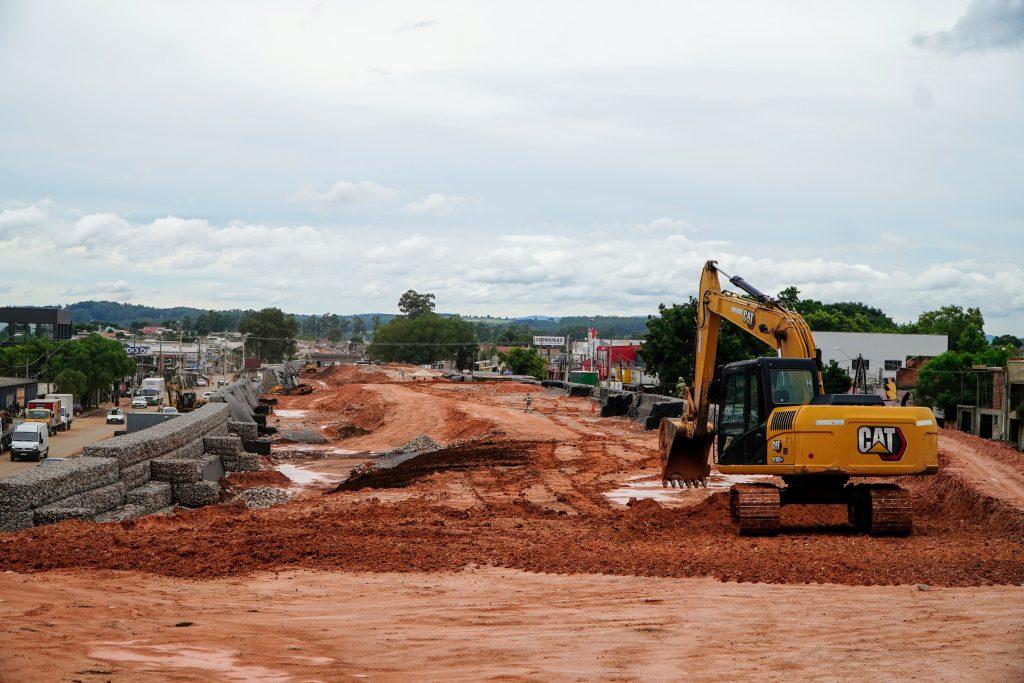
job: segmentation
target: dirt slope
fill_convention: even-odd
[[[939,436],[940,450],[948,456],[950,468],[969,482],[981,492],[1024,511],[1024,471],[1015,467],[1011,463],[996,459],[987,453],[992,448],[979,439],[975,442],[964,439],[962,435],[944,433]],[[1024,455],[1018,454],[1023,462]]]

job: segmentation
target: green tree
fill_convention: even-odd
[[[1013,335],[1006,334],[994,337],[991,343],[991,346],[996,347],[1011,347],[1016,350],[1024,346],[1024,340]]]
[[[454,360],[460,369],[468,367],[475,355],[476,341],[472,325],[458,316],[440,316],[432,312],[425,312],[414,317],[400,316],[379,327],[368,350],[369,357],[381,362],[407,362],[415,364],[427,364],[442,360]]]
[[[88,388],[88,379],[84,373],[79,370],[71,368],[66,368],[58,372],[54,377],[54,383],[57,385],[58,393],[68,393],[76,396],[80,396],[84,395]]]
[[[976,387],[975,372],[971,369],[976,365],[991,367],[1004,367],[1012,352],[1009,348],[988,347],[977,353],[959,353],[955,351],[948,351],[935,357],[924,364],[919,372],[915,392],[915,400],[920,405],[930,405],[943,410],[947,420],[953,420],[957,404],[972,405],[976,400]]]
[[[431,293],[420,294],[411,289],[401,295],[398,304],[399,309],[402,314],[410,318],[414,318],[433,311],[435,307],[434,299],[435,295]]]
[[[825,394],[836,394],[848,392],[854,382],[845,369],[841,368],[836,361],[832,360],[822,371]]]
[[[364,341],[366,330],[366,326],[364,320],[360,317],[355,317],[353,320],[353,331],[351,339],[352,343],[360,343]]]
[[[263,362],[278,363],[294,355],[296,347],[295,338],[300,327],[294,316],[288,315],[278,308],[265,308],[258,312],[248,311],[239,324],[239,331],[249,337],[246,341],[246,349],[248,354],[259,357]]]
[[[661,392],[675,395],[677,381],[681,377],[691,386],[694,378],[694,361],[697,302],[692,296],[686,304],[659,305],[659,315],[647,317],[647,330],[641,355],[649,372],[658,374]],[[720,330],[716,360],[717,365],[772,354],[774,350],[737,327],[723,321]]]
[[[910,333],[947,335],[949,351],[961,353],[974,353],[982,351],[988,345],[983,334],[984,320],[980,309],[951,305],[919,314],[918,321],[901,326],[901,331]]]
[[[510,348],[505,357],[505,361],[508,367],[515,375],[528,375],[540,380],[547,379],[547,363],[533,348],[519,347]]]

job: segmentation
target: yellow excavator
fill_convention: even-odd
[[[801,316],[747,283],[743,278],[720,271],[715,261],[707,261],[701,275],[696,326],[695,377],[681,418],[663,418],[659,433],[664,486],[707,486],[713,445],[717,469],[725,475],[779,475],[785,485],[765,482],[732,485],[730,492],[730,512],[742,535],[776,535],[780,529],[780,507],[789,504],[846,504],[853,527],[873,535],[908,535],[912,529],[911,504],[906,490],[893,483],[851,483],[851,477],[893,477],[937,472],[937,423],[930,408],[887,406],[879,395],[824,394],[820,355],[808,326]],[[731,363],[716,368],[717,343],[722,319],[730,322],[778,350],[778,356]],[[722,290],[718,273],[722,272],[745,296]]]

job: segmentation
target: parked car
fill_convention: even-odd
[[[171,406],[164,406],[160,411],[161,414],[178,414],[178,408]]]
[[[357,360],[355,364],[358,365],[370,365],[371,361],[368,359],[363,358],[358,360]]]
[[[106,424],[124,424],[126,420],[125,415],[121,409],[114,407],[107,413],[106,420]]]
[[[48,457],[49,445],[49,429],[45,423],[37,422],[25,422],[18,425],[12,434],[11,449],[11,461],[17,460],[32,459],[38,462]]]
[[[204,387],[208,384],[206,379],[202,377],[199,377],[196,381],[196,386],[200,387]]]
[[[39,463],[39,467],[49,466],[63,462],[67,460],[67,458],[54,457],[54,458],[47,457]]]
[[[212,397],[214,392],[209,391],[202,393],[202,398],[207,401]]]
[[[147,401],[144,396],[138,395],[140,396],[136,396],[132,399],[131,406],[133,408],[147,408]]]
[[[228,383],[228,381],[224,379],[219,379],[217,385],[219,387],[226,386]]]
[[[73,414],[76,416],[80,415],[83,411],[83,407],[81,403],[74,403],[73,406]]]

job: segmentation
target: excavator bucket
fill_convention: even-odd
[[[710,473],[709,455],[714,438],[713,434],[694,435],[693,423],[682,419],[666,418],[661,421],[659,432],[659,449],[662,457],[663,471],[662,476],[663,486],[686,487],[698,486],[702,484],[706,487],[706,480]]]

